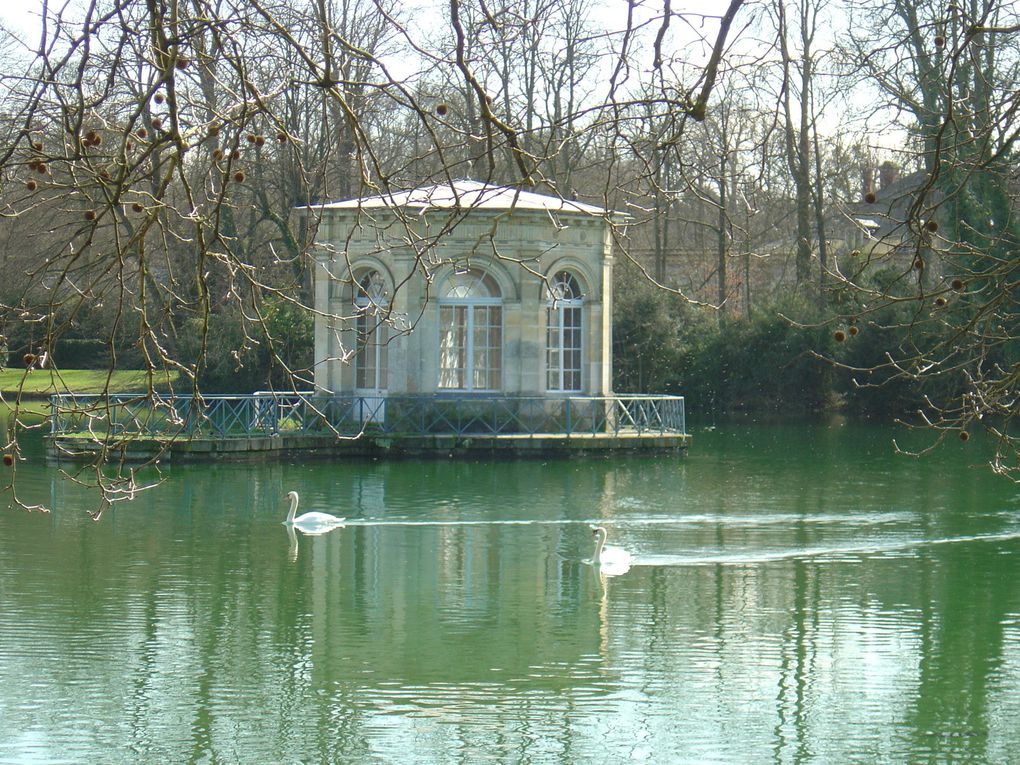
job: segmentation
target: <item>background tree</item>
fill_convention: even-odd
[[[654,281],[696,302],[728,305],[742,297],[746,320],[792,314],[782,296],[791,280],[806,283],[816,252],[834,316],[807,309],[792,318],[815,327],[893,325],[885,355],[856,357],[818,342],[816,352],[859,372],[866,361],[890,379],[941,382],[924,415],[939,434],[986,426],[1001,440],[999,470],[1015,470],[1018,445],[1010,428],[1018,389],[1014,129],[1020,21],[1012,5],[994,0],[860,0],[840,6],[814,0],[730,0],[709,11],[678,10],[671,4],[631,4],[611,22],[592,3],[545,0],[498,4],[460,0],[439,4],[433,25],[411,25],[396,4],[363,0],[286,3],[279,0],[82,0],[61,6],[42,5],[46,22],[26,42],[0,30],[0,166],[4,271],[0,291],[0,346],[50,351],[102,321],[105,359],[146,369],[152,389],[172,371],[195,396],[218,375],[301,389],[308,383],[299,346],[310,306],[309,277],[316,222],[301,230],[288,212],[299,205],[469,177],[583,199],[630,215],[620,253]],[[843,122],[824,109],[865,102],[871,123],[901,129],[923,177],[912,189],[889,257],[855,257],[837,228],[852,221],[863,164],[871,162],[868,135],[831,137],[824,126]],[[824,74],[826,30],[834,30],[844,65],[840,86],[855,91],[838,102]],[[17,455],[17,428],[7,435],[5,451]],[[788,346],[799,360],[806,329]],[[715,322],[736,343],[735,324]],[[671,331],[688,319],[670,310]],[[665,364],[692,364],[686,351]],[[621,333],[639,325],[621,314]]]
[[[1001,445],[994,464],[996,470],[1017,476],[1020,466],[1013,422],[1017,414],[1017,383],[1020,376],[1016,274],[1019,265],[1015,172],[1012,159],[1016,133],[1012,126],[1020,62],[1016,36],[1020,23],[1014,4],[985,0],[915,3],[894,1],[854,3],[845,38],[847,58],[872,87],[903,115],[923,171],[900,223],[909,265],[890,289],[869,290],[856,280],[858,302],[871,310],[905,300],[918,301],[905,326],[913,342],[888,351],[887,364],[897,378],[940,382],[941,396],[926,396],[918,413],[921,422],[934,427],[940,435],[957,434],[966,439],[970,427],[989,429]]]

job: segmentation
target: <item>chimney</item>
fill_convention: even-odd
[[[869,194],[874,194],[874,167],[868,166],[862,170],[862,197],[866,202],[869,198]]]
[[[897,164],[888,160],[881,164],[879,168],[880,188],[883,191],[898,180],[899,169]]]

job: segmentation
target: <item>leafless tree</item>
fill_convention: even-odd
[[[513,184],[569,187],[586,145],[604,152],[614,131],[606,116],[626,118],[636,108],[627,77],[640,58],[635,41],[652,36],[655,67],[662,67],[672,44],[670,25],[706,26],[707,58],[687,85],[674,81],[666,101],[692,120],[704,119],[733,21],[743,2],[732,0],[722,17],[686,17],[667,6],[632,17],[615,34],[594,32],[584,4],[557,2],[495,6],[450,0],[440,32],[422,36],[386,3],[316,1],[295,5],[274,0],[85,0],[60,6],[43,3],[39,37],[21,47],[22,75],[3,74],[0,89],[5,130],[0,148],[0,168],[5,176],[3,234],[31,242],[31,254],[16,263],[0,294],[3,330],[31,324],[36,349],[49,349],[80,315],[101,305],[111,312],[110,354],[124,347],[124,335],[148,375],[150,397],[170,372],[180,376],[178,386],[198,397],[202,370],[219,359],[217,316],[231,312],[242,331],[240,346],[228,352],[239,363],[249,348],[276,348],[279,340],[266,322],[268,299],[312,310],[307,291],[311,233],[295,228],[288,209],[316,199],[380,192],[428,180],[470,174]],[[133,470],[110,479],[100,468],[109,452],[102,452],[88,481],[101,483],[110,499],[138,487]],[[599,101],[585,87],[597,65],[606,76]],[[5,438],[4,453],[18,460],[18,425]],[[456,82],[458,103],[436,87]],[[602,63],[601,55],[615,45],[615,58]]]
[[[225,353],[216,343],[218,319],[228,313],[242,335],[228,362],[241,364],[246,352],[264,349],[302,385],[302,374],[279,355],[281,339],[267,318],[275,304],[313,313],[308,287],[314,230],[303,230],[288,212],[311,201],[378,193],[465,176],[528,188],[539,187],[631,212],[636,243],[647,220],[651,278],[667,286],[666,258],[680,243],[713,234],[717,303],[726,303],[733,254],[749,259],[782,229],[796,228],[797,278],[805,282],[814,245],[822,272],[839,274],[862,316],[881,302],[915,301],[917,322],[931,341],[889,356],[889,366],[904,376],[961,375],[969,382],[964,397],[935,405],[926,415],[940,433],[960,432],[980,421],[1002,439],[1002,471],[1016,470],[1017,443],[1009,432],[1018,389],[1014,140],[1019,22],[1011,6],[994,0],[856,0],[846,10],[818,2],[730,0],[709,11],[676,10],[671,3],[629,3],[611,26],[591,3],[548,0],[506,3],[453,0],[438,6],[430,25],[411,25],[395,3],[327,0],[79,0],[78,4],[45,5],[38,37],[22,43],[0,30],[0,55],[19,58],[0,78],[2,241],[25,243],[3,254],[0,333],[30,326],[34,345],[45,350],[88,312],[106,311],[112,356],[128,344],[149,376],[150,396],[170,372],[197,397],[203,370]],[[826,196],[825,169],[847,155],[820,138],[819,74],[823,21],[842,26],[846,81],[876,90],[899,115],[925,174],[904,214],[900,247],[916,248],[894,291],[867,283],[867,268],[848,269],[827,252],[829,209],[849,201]],[[98,461],[92,476],[111,496],[138,486],[130,471],[110,483]],[[718,94],[739,92],[755,72],[758,97],[746,105]],[[18,426],[5,437],[4,454],[18,457]],[[647,262],[638,246],[626,252],[643,267]],[[774,35],[761,34],[770,8]]]
[[[913,305],[904,322],[910,342],[888,350],[886,368],[893,376],[932,383],[933,393],[919,406],[918,422],[934,430],[940,440],[951,435],[966,440],[973,429],[987,429],[999,443],[994,469],[1014,477],[1020,476],[1015,420],[1020,409],[1020,342],[1020,314],[1016,279],[1020,238],[1016,218],[1017,182],[1014,157],[1016,131],[1014,126],[1020,70],[1020,18],[1013,4],[989,0],[913,3],[900,0],[863,0],[852,5],[843,49],[854,74],[862,76],[900,118],[899,125],[912,136],[914,152],[921,169],[904,195],[903,203],[893,211],[898,225],[889,243],[906,256],[900,278],[883,287],[865,282],[868,269],[859,269],[851,280],[861,303],[870,311],[890,304]],[[953,381],[943,394],[935,393],[939,380]]]

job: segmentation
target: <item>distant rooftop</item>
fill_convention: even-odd
[[[312,209],[367,209],[390,208],[418,208],[423,212],[428,209],[541,210],[552,212],[582,213],[589,215],[604,215],[607,211],[600,207],[509,187],[489,185],[481,182],[468,180],[456,180],[451,183],[440,184],[375,196],[306,206]]]

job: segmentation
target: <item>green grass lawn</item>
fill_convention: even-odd
[[[20,393],[23,397],[30,398],[44,397],[54,393],[114,393],[146,391],[148,387],[147,372],[140,370],[66,370],[36,369],[27,373],[22,369],[0,369],[0,393],[6,399],[11,400]],[[166,390],[171,383],[176,383],[180,375],[176,373],[156,375],[154,383],[157,390]]]
[[[128,393],[146,391],[148,386],[146,374],[143,370],[119,370],[112,372],[105,370],[65,370],[37,369],[27,373],[22,369],[2,369],[0,376],[0,426],[4,423],[6,413],[13,408],[15,400],[20,399],[17,409],[23,415],[33,418],[43,417],[49,414],[48,396],[55,393]],[[156,390],[167,390],[170,384],[178,381],[179,375],[175,373],[169,375],[157,376],[155,382]]]

